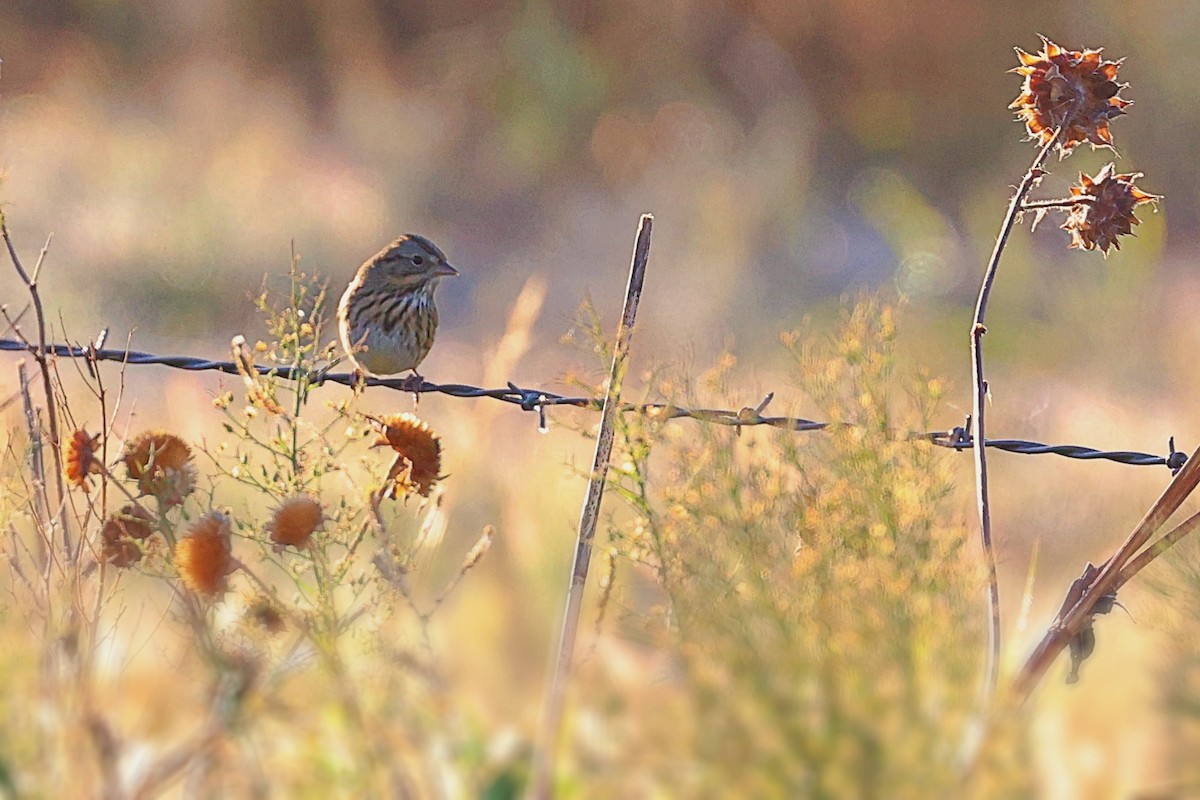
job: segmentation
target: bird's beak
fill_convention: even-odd
[[[434,272],[434,276],[457,276],[460,274],[458,270],[448,263],[441,263]]]

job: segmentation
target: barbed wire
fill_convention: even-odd
[[[555,405],[599,410],[601,401],[596,397],[563,395],[539,389],[522,388],[510,382],[503,388],[484,388],[463,384],[436,384],[422,379],[366,376],[365,386],[379,386],[415,394],[436,393],[458,398],[489,398],[515,405],[526,411],[536,411],[539,415],[539,428],[546,429],[546,409]],[[723,409],[689,408],[669,403],[625,403],[621,408],[622,412],[642,414],[657,420],[692,419],[700,422],[735,427],[768,426],[796,432],[818,431],[850,424],[783,416],[767,416],[762,413],[773,398],[773,392],[755,407],[745,407],[736,411]],[[1174,475],[1186,462],[1187,454],[1176,450],[1171,436],[1166,456],[1133,451],[1108,451],[1077,445],[1053,445],[1017,439],[988,439],[985,446],[1008,452],[1027,455],[1050,454],[1080,460],[1102,460],[1137,466],[1168,466]],[[234,375],[241,375],[238,363],[185,356],[166,356],[143,352],[61,344],[46,344],[47,352],[58,357],[117,362],[138,365],[159,365],[189,371],[213,371]],[[353,387],[364,378],[352,372],[312,372],[285,365],[267,366],[250,364],[259,375],[273,376],[292,381],[307,377],[313,385],[332,383]],[[947,430],[908,434],[906,438],[960,451],[974,448],[967,424]],[[0,351],[31,352],[37,347],[17,340],[0,339]]]

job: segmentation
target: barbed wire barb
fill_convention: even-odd
[[[739,410],[683,407],[672,403],[622,403],[620,412],[642,414],[656,421],[683,419],[738,428],[764,426],[797,432],[809,432],[844,426],[850,423],[821,421],[785,416],[766,416],[762,414],[775,397],[769,392],[756,407],[744,407]],[[547,407],[564,406],[600,411],[601,399],[589,396],[569,396],[534,388],[522,388],[511,382],[504,388],[485,388],[456,383],[438,384],[423,380],[416,393],[436,393],[463,399],[489,398],[517,406],[526,411],[536,411],[539,416],[539,431],[547,428],[546,411]],[[1187,460],[1186,453],[1175,450],[1174,437],[1170,437],[1168,456],[1132,451],[1108,451],[1079,445],[1049,444],[1018,439],[987,439],[986,447],[1023,455],[1051,454],[1079,460],[1102,460],[1137,466],[1166,466],[1175,474]],[[238,363],[187,356],[166,356],[124,349],[105,349],[97,346],[80,346],[47,343],[46,353],[62,358],[83,358],[90,362],[109,361],[139,365],[159,365],[187,371],[213,371],[240,376]],[[244,367],[264,376],[275,376],[292,382],[307,374],[315,385],[334,383],[353,388],[359,378],[352,372],[319,372],[315,374],[286,365],[268,366],[248,363]],[[974,449],[968,424],[947,430],[904,434],[905,438],[959,451]],[[380,386],[399,391],[413,392],[408,379],[367,376],[366,386]],[[19,340],[0,339],[0,351],[29,352],[31,346]]]

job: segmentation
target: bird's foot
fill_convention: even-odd
[[[353,382],[352,386],[354,394],[358,398],[365,390],[366,386],[367,374],[361,367],[356,367],[353,373]]]
[[[400,387],[401,391],[412,392],[414,403],[414,411],[419,405],[420,395],[425,382],[424,378],[414,369],[411,374],[403,378]]]

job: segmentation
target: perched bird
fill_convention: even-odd
[[[411,370],[418,387],[420,379],[415,370],[432,348],[439,317],[432,294],[442,277],[459,275],[458,270],[448,263],[443,252],[425,237],[412,233],[398,238],[360,266],[341,299],[338,308],[339,333],[342,345],[360,373],[387,376]]]

